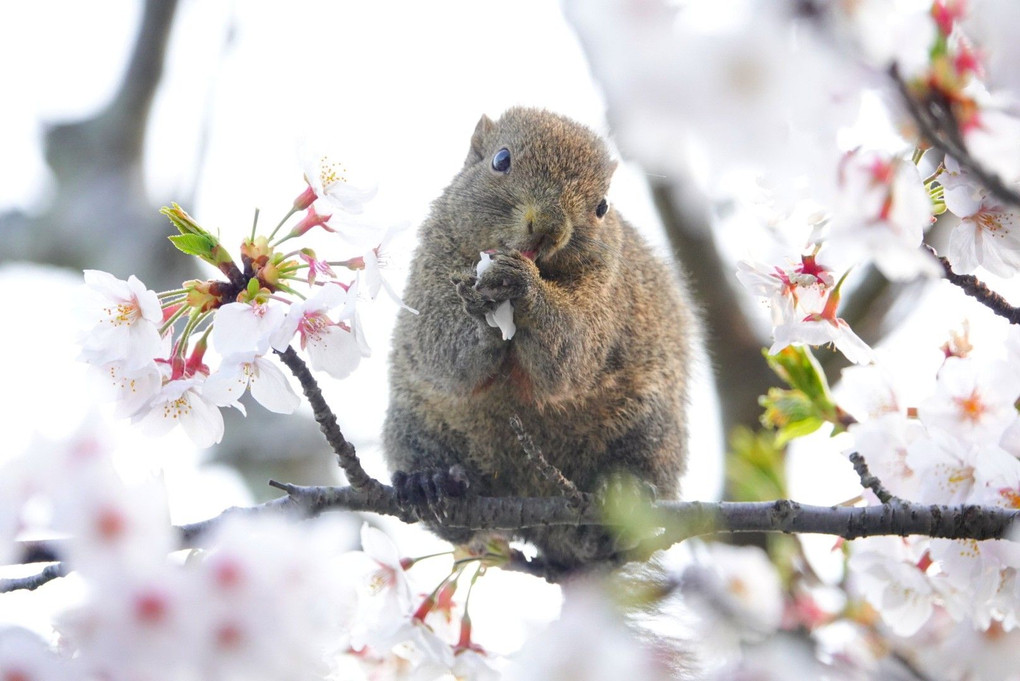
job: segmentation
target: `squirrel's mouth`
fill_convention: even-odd
[[[561,245],[553,235],[548,233],[543,233],[536,236],[524,244],[518,249],[522,256],[528,259],[536,262],[540,259],[545,260],[558,251]]]

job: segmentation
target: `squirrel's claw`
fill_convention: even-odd
[[[403,508],[413,510],[420,518],[428,514],[434,517],[441,522],[446,516],[445,503],[448,499],[462,497],[466,494],[469,485],[466,471],[461,465],[455,464],[447,469],[433,468],[407,473],[400,471],[395,472],[392,477],[392,483],[397,495],[398,504]]]
[[[470,315],[480,319],[484,319],[486,313],[491,311],[494,307],[493,303],[485,298],[476,290],[475,285],[478,279],[472,276],[468,277],[459,277],[455,276],[450,278],[456,287],[457,293],[461,300],[465,311]]]

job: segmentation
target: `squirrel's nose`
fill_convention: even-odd
[[[548,234],[553,235],[562,230],[563,216],[558,211],[541,208],[532,202],[522,206],[521,221],[528,236]]]
[[[528,236],[534,234],[536,220],[539,218],[539,209],[533,204],[528,204],[524,207],[523,214],[523,220],[525,224]]]

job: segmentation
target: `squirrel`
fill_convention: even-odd
[[[653,489],[657,498],[676,498],[686,458],[688,388],[698,333],[697,315],[682,276],[660,259],[605,198],[616,166],[604,141],[592,130],[556,113],[516,106],[494,121],[483,115],[475,128],[464,166],[433,205],[420,230],[403,301],[420,314],[401,310],[394,333],[390,373],[390,402],[384,428],[384,450],[398,495],[408,503],[435,502],[444,496],[549,496],[563,493],[526,455],[509,422],[516,415],[542,455],[582,492],[600,492],[612,477],[622,473]],[[513,536],[536,545],[550,579],[623,558],[613,539],[600,527],[555,527],[522,529]],[[517,332],[508,340],[484,319],[509,299]],[[470,543],[475,532],[439,525],[429,528],[456,544]],[[491,253],[492,265],[477,277],[475,267],[482,252]]]

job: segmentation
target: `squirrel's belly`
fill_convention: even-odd
[[[500,366],[490,375],[477,384],[472,391],[472,396],[477,396],[495,391],[506,391],[508,397],[512,397],[523,403],[530,403],[534,401],[534,384],[530,375],[523,367],[517,358],[516,351],[512,348],[506,354]]]

